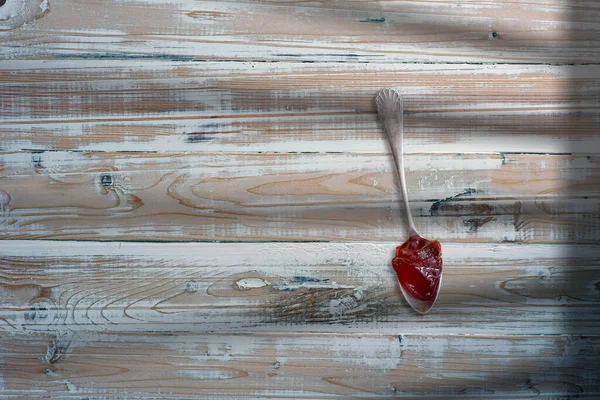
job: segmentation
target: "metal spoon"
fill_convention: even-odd
[[[422,314],[427,313],[433,306],[438,297],[442,276],[442,268],[441,245],[437,240],[430,240],[420,235],[415,228],[410,209],[405,179],[403,155],[403,105],[402,98],[396,89],[381,89],[376,97],[376,103],[379,117],[383,124],[393,155],[399,179],[408,225],[409,239],[396,249],[396,256],[391,263],[398,276],[399,285],[406,300],[413,309]]]

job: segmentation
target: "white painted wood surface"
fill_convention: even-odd
[[[600,398],[600,166],[600,1],[537,0],[528,2],[442,1],[329,1],[5,0],[0,13],[0,398],[415,398]],[[430,315],[415,315],[402,299],[389,261],[405,230],[389,152],[372,103],[378,88],[396,86],[405,97],[408,180],[412,209],[421,232],[442,241],[445,265],[444,282],[438,303]]]
[[[600,249],[591,245],[502,244],[444,243],[444,290],[437,303],[435,312],[425,316],[416,315],[402,299],[390,262],[396,242],[314,243],[201,243],[69,242],[68,247],[58,241],[0,241],[3,260],[4,309],[0,313],[3,328],[10,333],[57,331],[82,332],[278,332],[377,333],[391,335],[396,333],[506,335],[531,334],[549,335],[576,332],[583,335],[593,335],[600,319],[592,306],[600,300],[600,291],[592,283],[600,274]]]
[[[115,397],[140,398],[276,398],[280,399],[379,398],[593,398],[598,382],[599,364],[585,365],[591,355],[600,351],[598,337],[530,336],[489,336],[342,334],[225,334],[90,334],[68,333],[59,336],[38,334],[0,340],[0,349],[5,362],[0,367],[6,380],[4,393],[10,396],[28,396],[43,395],[59,398],[110,398]],[[6,364],[17,367],[8,370]]]
[[[246,1],[141,0],[127,1],[83,0],[74,3],[68,0],[50,0],[47,12],[33,23],[3,34],[6,39],[0,48],[3,58],[34,59],[132,59],[273,61],[394,62],[492,62],[536,63],[559,62],[599,62],[600,6],[597,1],[533,0],[526,2],[491,2],[479,0],[469,0],[458,2],[377,0],[323,1],[286,0]],[[40,9],[41,0],[7,0],[7,2],[24,2]],[[33,12],[26,20],[36,17]]]
[[[3,238],[36,238],[124,240],[400,240],[406,230],[389,154],[320,153],[316,154],[158,153],[23,152],[0,154],[0,165],[3,184],[1,193]],[[598,187],[599,172],[598,157],[589,155],[487,154],[474,153],[464,154],[419,153],[407,155],[408,182],[413,213],[423,234],[446,241],[491,242],[497,241],[594,243],[600,239],[598,228],[600,207]]]
[[[598,127],[600,120],[597,100],[600,95],[600,73],[595,65],[550,66],[540,65],[304,63],[107,61],[103,60],[55,61],[6,61],[0,64],[0,79],[3,98],[3,117],[0,123],[1,151],[18,151],[24,149],[51,150],[174,152],[342,152],[389,153],[377,119],[373,98],[381,86],[394,86],[402,89],[405,107],[407,152],[476,152],[593,153],[599,146]]]

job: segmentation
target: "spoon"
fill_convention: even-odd
[[[409,305],[418,313],[425,314],[432,308],[438,296],[442,278],[442,259],[440,241],[427,239],[419,234],[415,228],[410,209],[405,179],[403,155],[403,104],[401,96],[397,90],[390,88],[380,90],[376,98],[376,103],[379,117],[383,124],[392,152],[399,179],[408,225],[408,240],[396,248],[396,255],[392,261],[392,265],[397,275],[400,288]]]

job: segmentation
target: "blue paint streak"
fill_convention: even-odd
[[[325,279],[323,280],[316,278],[301,276],[294,276],[292,279],[292,283],[302,284],[303,283],[311,283],[324,282],[328,282],[329,280],[330,279]]]
[[[360,22],[364,22],[377,23],[381,23],[385,22],[385,18],[383,17],[379,18],[367,18],[363,20],[358,21]]]

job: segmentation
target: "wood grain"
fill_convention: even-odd
[[[97,399],[391,398],[600,399],[600,69],[600,2],[581,0],[482,1],[392,0],[308,1],[301,0],[213,1],[181,0],[7,0],[0,5],[0,240],[0,398],[57,398]],[[432,314],[416,315],[402,299],[390,262],[394,249],[406,236],[389,151],[372,103],[377,89],[397,87],[405,97],[408,182],[417,227],[426,235],[442,240],[445,268],[441,294]]]
[[[34,238],[127,240],[397,240],[404,237],[405,228],[391,159],[388,154],[215,154],[83,153],[63,152],[21,153],[0,154],[0,194],[2,238]],[[599,165],[597,156],[570,155],[410,154],[407,158],[407,179],[417,227],[425,234],[445,241],[596,242],[600,239]]]
[[[359,397],[364,398],[526,398],[549,399],[574,397],[592,399],[600,395],[598,388],[600,340],[596,337],[483,336],[389,335],[321,335],[311,334],[223,335],[67,334],[44,334],[0,339],[0,373],[5,377],[0,395],[63,398],[97,397],[115,398],[126,392],[128,398],[288,398],[322,399]]]
[[[597,335],[600,322],[599,305],[600,249],[592,245],[443,244],[445,272],[443,286],[434,312],[424,317],[413,312],[402,299],[390,262],[397,242],[373,243],[137,243],[59,242],[39,241],[0,241],[0,305],[0,327],[8,334],[35,332],[194,332],[343,332],[391,334],[398,333],[477,334],[540,334],[545,335],[562,334]]]
[[[62,61],[58,62],[8,61],[0,65],[0,103],[2,107],[0,126],[0,150],[17,151],[24,149],[51,150],[197,152],[239,151],[268,152],[358,152],[381,153],[388,151],[374,108],[374,95],[381,87],[395,86],[403,93],[405,105],[407,152],[483,152],[600,153],[600,104],[600,70],[594,66],[491,65],[339,64],[317,63],[195,63],[132,61]]]
[[[25,27],[2,32],[0,54],[1,58],[40,59],[88,58],[101,59],[235,60],[278,61],[391,62],[557,62],[599,62],[600,5],[594,1],[533,0],[526,2],[493,2],[470,0],[457,3],[442,1],[326,1],[308,2],[301,0],[243,1],[143,0],[107,3],[103,0],[83,0],[76,3],[66,0],[50,0],[49,12]],[[3,23],[0,29],[8,29],[22,23],[24,19],[14,18],[20,21]],[[40,0],[22,0],[27,3],[39,4]]]

